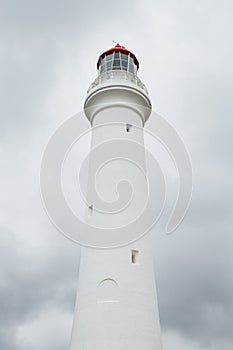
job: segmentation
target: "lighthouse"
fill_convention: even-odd
[[[151,114],[151,104],[147,89],[138,77],[139,62],[135,55],[123,46],[118,44],[100,55],[97,64],[98,75],[88,90],[84,106],[84,111],[92,127],[92,140],[91,145],[93,152],[90,157],[86,194],[88,207],[86,214],[86,220],[90,226],[101,228],[107,232],[113,225],[115,229],[125,226],[127,231],[127,223],[140,215],[140,208],[139,204],[146,200],[146,190],[143,183],[143,178],[146,173],[146,163],[143,148],[143,127]],[[81,247],[78,288],[72,332],[70,350],[162,350],[159,316],[154,273],[154,267],[150,233],[144,236],[142,231],[142,236],[125,244],[107,244],[99,248],[87,247]],[[102,145],[113,142],[116,139],[127,155],[127,143],[133,142],[139,146],[137,154],[137,168],[133,161],[117,158],[114,153],[112,161],[106,162],[103,167],[98,167],[98,175],[96,181],[96,159],[95,150]],[[133,184],[139,190],[133,192],[132,198],[126,206],[120,203],[118,189],[123,196],[127,196],[127,191],[116,186],[120,177],[124,179],[132,178]],[[99,209],[103,201],[110,207],[109,211]],[[93,190],[93,186],[97,186],[98,196]],[[111,145],[107,151],[111,155]]]

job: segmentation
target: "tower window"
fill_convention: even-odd
[[[90,205],[88,206],[89,212],[92,216],[93,212],[93,205]]]
[[[126,132],[130,132],[130,130],[132,126],[133,125],[127,124],[126,125]]]
[[[137,250],[132,250],[131,253],[131,263],[135,264],[138,263],[138,259],[139,251]]]

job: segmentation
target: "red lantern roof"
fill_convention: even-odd
[[[101,60],[104,56],[108,55],[114,52],[119,52],[119,51],[126,54],[131,56],[133,58],[134,62],[137,67],[138,70],[139,68],[139,63],[135,55],[124,47],[125,46],[121,46],[118,42],[114,47],[109,49],[100,55],[100,56],[97,63],[97,69],[99,69],[100,64]]]

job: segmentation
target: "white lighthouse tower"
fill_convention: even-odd
[[[139,239],[124,246],[99,249],[82,247],[81,254],[78,289],[73,326],[70,350],[162,350],[159,317],[154,276],[153,258],[151,250],[150,235],[148,234]],[[99,58],[97,66],[99,72],[98,76],[88,91],[84,106],[85,113],[93,128],[92,135],[92,149],[105,142],[115,139],[126,141],[134,141],[143,146],[143,133],[142,128],[151,113],[151,105],[147,90],[137,76],[139,63],[134,54],[118,44],[104,53]],[[89,207],[86,218],[90,225],[103,228],[105,230],[112,226],[116,227],[127,224],[127,219],[133,220],[133,216],[140,214],[137,210],[139,202],[145,199],[144,187],[140,185],[139,192],[134,194],[134,200],[121,211],[114,210],[107,215],[99,210],[94,210],[100,205],[92,194],[95,159],[90,158],[87,196]],[[122,174],[125,178],[131,177],[136,184],[141,180],[141,176],[133,163],[114,158],[113,168],[106,162],[106,170],[101,170],[99,175],[98,192],[109,203],[117,202],[114,187],[118,179]],[[137,156],[141,167],[146,172],[144,151],[140,151]]]

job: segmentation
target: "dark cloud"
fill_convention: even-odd
[[[230,231],[222,233],[219,226],[209,234],[205,228],[201,229],[196,228],[192,229],[187,225],[188,232],[177,233],[176,237],[168,238],[163,243],[162,248],[166,258],[164,265],[157,266],[158,280],[158,286],[160,299],[162,325],[165,330],[175,330],[184,336],[204,343],[207,342],[211,343],[218,339],[232,338],[232,321],[233,311],[232,292],[233,288],[232,281],[229,277],[232,270],[231,248],[228,246],[231,240]]]
[[[1,310],[0,319],[2,337],[1,341],[7,345],[9,341],[9,347],[6,346],[1,349],[21,349],[20,344],[13,345],[12,340],[17,339],[17,330],[19,326],[29,323],[41,317],[41,315],[51,309],[55,309],[65,313],[72,313],[74,307],[74,303],[76,292],[76,286],[78,271],[78,253],[77,246],[67,250],[68,246],[62,237],[60,239],[63,245],[57,246],[57,239],[54,245],[50,245],[49,250],[46,246],[47,242],[37,243],[35,248],[30,250],[29,245],[22,242],[21,232],[17,232],[13,233],[7,229],[1,227],[1,246],[0,250],[1,260],[1,273],[0,306]]]

